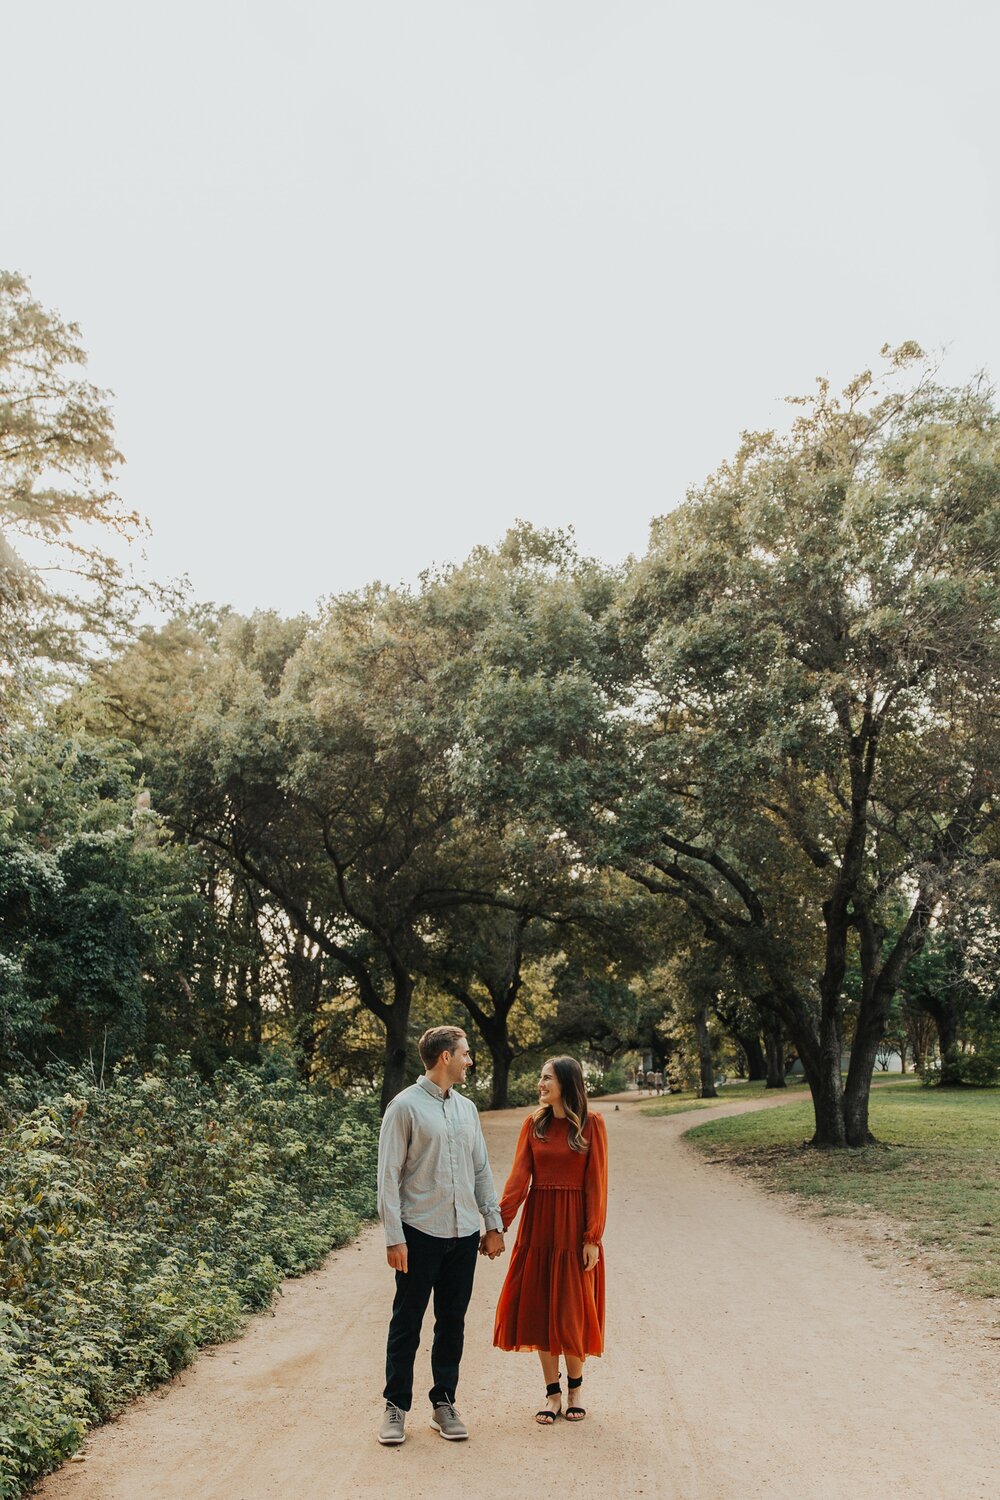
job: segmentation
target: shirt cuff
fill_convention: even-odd
[[[504,1228],[501,1216],[497,1211],[484,1214],[484,1221],[487,1231],[492,1230],[503,1232]]]
[[[390,1223],[388,1222],[384,1223],[385,1242],[387,1247],[405,1243],[405,1236],[401,1220]]]

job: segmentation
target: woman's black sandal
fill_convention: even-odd
[[[564,1415],[569,1421],[581,1421],[586,1415],[586,1409],[580,1406],[569,1405],[566,1409]],[[570,1393],[582,1385],[584,1376],[573,1378],[567,1376],[567,1388]]]
[[[561,1413],[561,1404],[560,1409],[554,1412],[548,1408],[543,1408],[536,1413],[535,1420],[540,1425],[552,1425]],[[546,1385],[546,1396],[561,1395],[562,1391],[560,1380]]]

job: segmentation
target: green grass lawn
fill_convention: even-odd
[[[763,1098],[765,1094],[774,1097],[781,1091],[767,1091],[763,1082],[752,1083],[742,1080],[734,1080],[719,1088],[717,1099],[701,1099],[692,1093],[675,1092],[655,1102],[651,1102],[641,1110],[642,1114],[655,1117],[714,1107],[724,1104]],[[807,1088],[805,1084],[797,1082],[788,1086],[784,1093],[800,1092]]]
[[[813,1129],[812,1107],[808,1100],[765,1112],[755,1112],[694,1127],[686,1137],[716,1158],[748,1170],[778,1190],[798,1193],[829,1213],[871,1209],[900,1221],[913,1241],[938,1257],[937,1270],[955,1290],[982,1297],[1000,1297],[1000,1089],[968,1091],[928,1089],[913,1081],[879,1084],[871,1096],[870,1124],[879,1144],[864,1149],[839,1152],[817,1151],[804,1147]]]

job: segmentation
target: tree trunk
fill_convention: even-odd
[[[931,1012],[938,1032],[940,1054],[942,1062],[953,1049],[957,1050],[958,1042],[958,1025],[957,1016],[951,1006],[944,1004],[938,1006]]]
[[[818,1018],[805,999],[789,986],[779,989],[777,985],[769,998],[758,1002],[767,1015],[768,1027],[765,1036],[773,1034],[779,1038],[783,1054],[786,1039],[793,1045],[802,1063],[814,1110],[815,1127],[810,1145],[824,1149],[840,1148],[847,1146],[847,1135],[843,1109],[844,1091],[841,1067],[842,1051],[842,1035],[839,1015],[832,1008]]]
[[[847,1145],[846,1129],[843,1112],[843,1089],[838,1058],[836,1066],[826,1065],[818,1076],[813,1093],[813,1101],[815,1116],[815,1129],[811,1145],[822,1148],[841,1148]]]
[[[508,1030],[508,1010],[498,998],[494,997],[495,1012],[492,1016],[485,1012],[472,997],[459,986],[453,986],[450,991],[462,1001],[475,1021],[477,1029],[485,1042],[491,1057],[491,1083],[490,1110],[505,1109],[508,1105],[509,1073],[515,1054],[510,1044]]]
[[[785,1075],[786,1067],[785,1049],[783,1041],[779,1034],[771,1034],[766,1039],[766,1089],[786,1088],[787,1084]]]
[[[506,1043],[496,1047],[489,1042],[492,1069],[490,1110],[498,1110],[506,1108],[508,1104],[509,1074],[514,1052]]]
[[[289,987],[289,997],[293,1019],[293,1036],[298,1057],[297,1066],[300,1078],[307,1086],[311,1080],[318,1041],[316,1026],[319,997],[317,977],[320,966],[320,956],[310,953],[308,941],[302,933],[297,933],[293,948],[286,959]]]
[[[857,1148],[872,1144],[876,1138],[870,1133],[868,1117],[871,1082],[876,1060],[876,1055],[884,1034],[884,1021],[877,1016],[872,1016],[864,1027],[859,1025],[852,1048],[847,1080],[844,1093],[844,1114],[846,1139],[849,1146]]]
[[[844,1093],[841,1066],[841,1036],[839,1022],[834,1018],[826,1017],[821,1022],[819,1039],[792,1034],[809,1083],[815,1115],[815,1129],[810,1145],[824,1149],[843,1148],[848,1144],[844,1116]]]
[[[462,983],[445,979],[445,988],[468,1010],[491,1055],[492,1073],[490,1109],[502,1109],[508,1107],[509,1072],[515,1053],[510,1041],[509,1017],[521,986],[521,947],[519,939],[513,952],[512,971],[503,983],[490,983],[486,978],[482,981],[489,994],[493,1009],[491,1013],[485,1010]]]
[[[753,1032],[733,1032],[734,1037],[743,1051],[747,1062],[749,1081],[761,1081],[768,1077],[768,1064],[764,1049],[759,1036]]]
[[[386,1006],[383,1021],[385,1028],[385,1062],[380,1104],[380,1112],[384,1114],[387,1105],[405,1085],[406,1050],[413,985],[410,979],[397,978],[395,985],[395,997],[392,1005]]]
[[[700,1069],[700,1087],[699,1094],[701,1098],[718,1098],[714,1080],[714,1061],[712,1056],[706,1006],[701,1006],[695,1010],[694,1022],[698,1048]]]
[[[766,1052],[766,1089],[787,1087],[785,1076],[786,1064],[783,1027],[778,1017],[772,1015],[765,1018],[764,1026],[764,1037]]]

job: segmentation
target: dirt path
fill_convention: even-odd
[[[481,1262],[470,1315],[459,1403],[473,1434],[468,1444],[443,1443],[429,1428],[422,1403],[415,1408],[404,1447],[384,1450],[375,1441],[391,1280],[377,1227],[331,1257],[321,1271],[288,1284],[274,1316],[257,1318],[244,1339],[205,1354],[189,1372],[90,1438],[85,1462],[68,1465],[38,1488],[42,1500],[322,1500],[359,1495],[435,1500],[450,1492],[530,1500],[555,1487],[575,1500],[656,1495],[674,1500],[878,1500],[900,1491],[913,1500],[971,1500],[1000,1494],[1000,1343],[986,1344],[980,1323],[945,1333],[948,1309],[899,1264],[876,1265],[837,1231],[703,1162],[679,1137],[695,1123],[762,1105],[735,1105],[655,1120],[641,1117],[635,1101],[599,1104],[609,1129],[612,1194],[607,1235],[608,1353],[588,1367],[587,1422],[541,1429],[529,1420],[542,1392],[536,1356],[503,1354],[491,1348],[492,1315],[506,1262]],[[506,1174],[523,1111],[485,1117],[497,1186]],[[429,1385],[426,1342],[418,1357],[418,1389]]]

